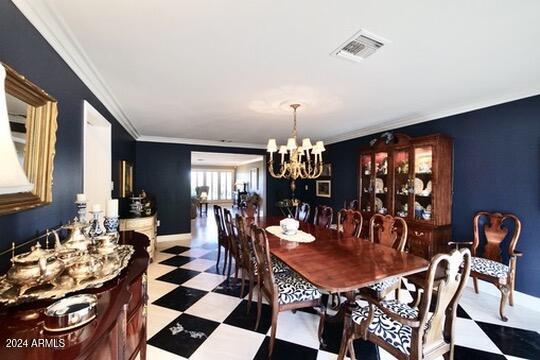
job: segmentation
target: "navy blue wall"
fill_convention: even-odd
[[[515,213],[523,223],[522,234],[517,248],[526,254],[518,260],[517,289],[530,295],[540,296],[540,206],[540,96],[537,96],[394,130],[414,137],[436,133],[448,134],[454,138],[454,192],[452,217],[453,221],[453,237],[457,240],[472,240],[472,217],[477,210],[493,210]],[[314,204],[327,204],[338,210],[342,206],[345,199],[353,199],[357,197],[357,179],[356,174],[359,149],[379,134],[328,145],[324,160],[333,163],[332,199],[315,198],[314,181],[309,181],[309,190],[304,192],[301,186],[299,197]]]
[[[118,188],[118,160],[123,159],[134,161],[135,149],[134,140],[74,73],[39,33],[10,1],[0,1],[0,61],[9,65],[57,99],[59,112],[56,151],[54,162],[53,204],[15,214],[0,217],[0,251],[8,249],[12,241],[19,243],[46,229],[66,221],[75,216],[76,212],[73,202],[76,193],[81,192],[83,179],[82,148],[83,100],[86,100],[112,123],[113,178],[115,182],[115,188]],[[6,258],[1,258],[0,267],[6,264]]]
[[[260,149],[252,149],[225,147],[197,146],[191,145],[144,142],[136,142],[136,157],[135,174],[137,189],[143,189],[153,195],[156,199],[160,223],[159,234],[164,235],[190,232],[190,215],[191,193],[190,177],[191,165],[191,151],[206,152],[235,153],[248,154],[258,154],[265,155],[265,151]],[[278,200],[290,196],[290,192],[286,181],[274,179],[267,175],[267,198],[263,200],[268,204],[267,208],[270,215],[280,211],[273,206]]]

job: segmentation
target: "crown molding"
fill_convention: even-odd
[[[526,98],[540,94],[540,88],[536,88],[528,90],[511,94],[512,95],[503,96],[490,100],[482,101],[460,107],[456,107],[442,111],[408,118],[400,119],[380,124],[349,132],[333,137],[325,139],[325,143],[329,145],[345,141],[386,131],[395,130],[404,127],[424,122],[440,119],[451,116],[465,113],[501,104]]]
[[[135,127],[130,121],[127,115],[117,100],[108,88],[105,82],[82,48],[79,44],[67,25],[63,20],[51,7],[48,1],[18,0],[11,0],[23,14],[82,81],[104,105],[133,138],[138,139],[139,133]]]
[[[157,136],[146,136],[144,135],[137,138],[137,141],[145,142],[168,143],[178,144],[193,145],[211,146],[226,147],[249,148],[254,149],[266,149],[266,145],[260,144],[249,143],[233,142],[225,142],[213,140],[207,140],[184,138],[165,137]]]

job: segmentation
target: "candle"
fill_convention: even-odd
[[[95,212],[100,212],[101,210],[101,205],[99,204],[94,204],[92,208],[92,211]]]
[[[107,202],[106,212],[106,216],[109,217],[118,217],[118,199],[109,199]]]
[[[82,203],[87,201],[86,196],[85,194],[81,193],[76,195],[76,201],[80,203]]]

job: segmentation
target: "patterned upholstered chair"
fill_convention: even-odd
[[[269,344],[268,358],[271,358],[276,335],[277,321],[279,312],[303,308],[316,307],[319,309],[320,318],[318,336],[321,343],[324,323],[325,310],[321,302],[321,294],[317,288],[293,271],[289,272],[275,273],[272,270],[272,264],[266,231],[256,225],[252,225],[253,242],[260,282],[259,283],[257,309],[257,317],[255,331],[258,327],[260,320],[262,305],[262,296],[266,297],[272,308],[272,317],[271,332]]]
[[[406,222],[400,217],[395,217],[388,215],[375,214],[370,218],[369,229],[369,241],[393,248],[399,251],[404,251],[408,233],[408,227]],[[395,291],[396,300],[399,298],[399,291],[401,283],[401,278],[397,276],[388,278],[360,290],[361,294],[375,297],[381,299],[391,292]]]
[[[309,217],[310,213],[310,205],[307,203],[301,203],[301,204],[297,206],[296,210],[295,217],[296,220],[304,222],[308,222]]]
[[[445,359],[453,359],[454,347],[454,324],[459,300],[469,277],[471,265],[471,255],[469,249],[453,250],[451,254],[439,254],[434,257],[427,272],[426,282],[427,286],[422,295],[419,307],[413,307],[395,300],[381,300],[367,297],[368,305],[357,302],[358,306],[352,313],[352,321],[344,325],[344,339],[340,351],[340,359],[348,352],[352,360],[356,358],[354,353],[353,340],[359,338],[370,341],[383,348],[398,359],[435,359],[443,355]],[[433,296],[434,285],[436,273],[445,274],[443,279],[437,284],[437,297]]]
[[[474,238],[472,242],[450,242],[449,245],[471,245],[472,259],[471,276],[473,280],[475,292],[478,293],[478,279],[484,280],[493,284],[501,291],[501,297],[499,311],[500,316],[503,321],[509,320],[504,314],[504,308],[508,300],[511,307],[515,304],[513,296],[515,285],[516,265],[518,257],[522,256],[521,252],[514,250],[519,239],[521,230],[521,221],[513,214],[492,213],[481,211],[474,216],[473,221]],[[507,255],[508,259],[507,263],[503,263],[502,248],[503,242],[508,236],[508,223],[513,223],[513,231],[508,241]]]
[[[360,212],[355,210],[347,209],[341,209],[337,215],[337,228],[344,237],[355,237],[359,238],[362,227],[363,218]]]
[[[228,265],[227,278],[230,278],[232,266],[233,264],[232,259],[234,259],[235,269],[235,275],[233,281],[233,286],[236,286],[236,282],[238,278],[238,274],[243,264],[240,239],[237,228],[236,224],[233,220],[231,212],[229,209],[223,208],[223,218],[225,227],[227,234],[229,253]]]
[[[229,244],[228,235],[225,226],[223,218],[223,211],[221,207],[215,204],[213,207],[216,224],[218,231],[218,254],[216,264],[216,269],[219,273],[219,266],[221,254],[221,248],[224,247],[224,265],[222,273],[224,275],[227,267],[227,261],[229,256],[228,251],[229,253]]]
[[[328,228],[332,225],[333,215],[333,210],[331,207],[318,205],[320,206],[316,206],[313,222],[314,220],[313,224],[316,225],[322,226]]]

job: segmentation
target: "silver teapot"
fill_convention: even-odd
[[[28,289],[41,284],[49,283],[64,270],[65,265],[62,261],[58,259],[54,251],[42,249],[39,242],[34,246],[30,250],[32,251],[15,256],[11,259],[12,265],[7,274],[7,278],[10,283],[19,287],[19,295],[24,294]]]
[[[69,224],[63,227],[68,230],[68,235],[65,240],[63,244],[64,248],[75,249],[81,251],[87,251],[88,247],[92,242],[90,238],[84,233],[88,225],[80,222],[76,220]]]
[[[86,253],[81,256],[73,263],[68,267],[67,272],[76,282],[78,284],[85,280],[95,277],[101,270],[103,266],[102,260],[96,256]]]

